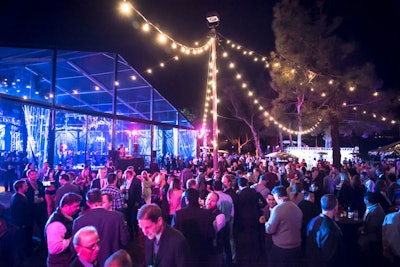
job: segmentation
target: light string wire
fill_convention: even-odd
[[[227,68],[235,72],[234,80],[237,82],[239,87],[246,91],[247,88],[247,95],[260,112],[263,112],[264,116],[280,129],[285,132],[289,134],[309,134],[316,130],[318,126],[321,122],[323,118],[319,118],[317,122],[313,124],[313,126],[301,131],[294,130],[289,128],[285,126],[274,117],[271,114],[263,104],[259,101],[257,96],[255,93],[256,90],[251,90],[251,89],[247,82],[244,81],[244,75],[238,72],[235,64],[232,61],[227,63]],[[227,59],[228,55],[225,48],[220,44],[219,45],[223,51],[222,58]],[[240,85],[239,82],[243,82]]]
[[[163,32],[159,27],[155,25],[146,18],[140,11],[135,8],[134,11],[136,13],[140,16],[145,23],[146,24],[142,25],[142,30],[147,31],[148,27],[150,26],[154,29],[159,33],[159,40],[162,42],[166,42],[164,41],[168,40],[172,43],[171,47],[176,50],[179,46],[181,51],[181,52],[188,55],[192,54],[194,55],[201,54],[209,49],[211,44],[211,39],[199,46],[193,47],[184,44],[178,41],[177,41],[169,35]]]
[[[198,55],[210,49],[211,39],[207,41],[202,45],[197,47],[193,47],[185,45],[166,34],[158,27],[151,22],[137,9],[133,9],[145,23],[142,27],[142,29],[146,29],[147,27],[151,27],[155,29],[159,34],[159,39],[164,39],[172,42],[171,48],[175,49],[179,46],[182,54],[187,55]],[[262,62],[265,68],[269,68],[272,61],[269,57],[250,49],[245,46],[231,40],[227,38],[223,35],[217,32],[217,36],[222,40],[229,44],[230,48],[235,51],[242,51],[243,56],[249,57],[253,56],[253,62]],[[310,80],[314,79],[317,76],[323,76],[327,77],[334,78],[334,77],[327,75],[318,73],[308,70]],[[385,116],[381,116],[381,121],[390,121],[391,124],[395,124],[398,123],[394,120],[388,120]],[[275,52],[276,57],[281,60],[290,61],[286,58]],[[164,67],[166,63],[169,63],[172,59],[169,59],[159,64],[160,69]],[[370,118],[379,119],[379,116],[374,113],[372,113]],[[148,68],[144,71],[148,74],[152,74],[152,68]],[[272,117],[272,121],[278,126],[282,124]],[[301,66],[301,64],[291,62],[299,68],[308,69]],[[355,91],[355,86],[350,86],[349,91]],[[342,105],[343,107],[347,107],[351,106],[344,102]],[[373,94],[376,98],[379,94],[376,90]],[[367,111],[363,109],[362,114],[366,116]],[[178,56],[174,56],[173,59],[178,60],[180,58]],[[359,110],[357,107],[352,107],[353,111]],[[329,79],[329,84],[333,83],[333,79]],[[299,131],[290,130],[295,133]],[[128,1],[124,0],[124,4]],[[284,127],[282,125],[282,130]]]
[[[334,83],[335,76],[329,75],[319,73],[312,71],[298,63],[295,63],[291,61],[277,53],[275,53],[276,57],[275,60],[270,58],[255,51],[247,48],[239,43],[232,41],[221,34],[218,35],[224,39],[229,48],[233,51],[240,54],[238,51],[242,51],[241,56],[248,58],[253,56],[253,62],[259,62],[263,63],[264,67],[268,69],[272,67],[279,67],[281,63],[277,62],[273,62],[277,59],[279,61],[288,61],[295,65],[298,69],[307,70],[309,82],[317,77],[325,77],[329,78],[328,84],[331,85]],[[400,122],[393,119],[391,120],[384,116],[379,116],[373,112],[369,112],[370,118],[371,118],[385,122],[386,121],[393,125]],[[351,107],[353,111],[361,111],[360,115],[368,115],[367,111],[353,105],[343,102],[342,104],[342,108]],[[349,83],[350,85],[348,89],[351,92],[357,90],[354,82]],[[372,94],[373,97],[377,98],[380,94],[375,90]],[[323,91],[321,94],[322,96],[327,95]]]

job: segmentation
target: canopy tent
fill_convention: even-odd
[[[152,121],[193,128],[184,116],[154,88],[132,67],[119,54],[107,52],[91,52],[45,49],[0,47],[0,94],[10,95],[50,104],[54,99],[55,105],[74,108],[82,110],[112,114],[114,107],[117,115],[148,121]],[[114,95],[116,95],[116,103],[114,103]]]
[[[273,152],[271,153],[270,153],[264,156],[266,156],[267,157],[283,159],[297,159],[299,158],[295,155],[291,154],[287,152]]]
[[[101,165],[105,158],[113,154],[118,144],[124,144],[131,157],[144,157],[147,166],[152,159],[167,153],[184,157],[190,157],[196,154],[196,130],[184,116],[150,84],[118,53],[77,51],[50,49],[0,47],[0,150],[11,151],[30,151],[42,162],[55,158],[56,163],[61,158],[71,158],[71,167],[81,163],[85,164],[89,159]]]
[[[381,147],[368,151],[368,154],[374,156],[382,156],[386,157],[393,156],[400,156],[400,141],[399,141],[392,143],[385,146]]]

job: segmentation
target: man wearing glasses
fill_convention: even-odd
[[[94,226],[98,233],[101,241],[101,245],[99,251],[98,259],[100,267],[103,267],[106,260],[109,256],[127,244],[129,240],[129,234],[126,223],[124,220],[124,216],[121,212],[105,210],[102,204],[102,195],[101,190],[96,188],[89,191],[86,195],[86,202],[90,209],[86,211],[73,222],[72,233],[75,234],[80,229],[86,226]]]
[[[100,239],[97,231],[95,227],[91,226],[87,226],[82,228],[74,235],[73,242],[74,247],[77,252],[77,256],[73,260],[69,266],[70,267],[99,267],[97,260],[100,248]]]

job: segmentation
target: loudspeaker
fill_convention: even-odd
[[[119,157],[119,152],[116,150],[109,150],[108,153],[108,159],[110,159],[114,162],[116,162],[116,161]]]
[[[117,169],[124,171],[130,166],[133,166],[136,173],[139,174],[145,168],[144,163],[144,159],[142,158],[133,158],[131,159],[119,159],[117,162]]]

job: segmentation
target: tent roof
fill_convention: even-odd
[[[113,114],[113,106],[115,105],[117,115],[157,122],[183,126],[193,128],[184,116],[154,88],[131,66],[118,54],[106,52],[90,52],[59,50],[43,49],[0,47],[0,93],[43,102],[51,103],[53,97],[56,105],[64,106],[91,111]],[[52,93],[52,80],[55,80],[55,94]],[[116,103],[114,103],[114,92],[116,92]]]
[[[381,147],[368,151],[368,154],[371,155],[376,156],[380,155],[387,156],[392,156],[392,155],[396,156],[400,156],[400,141],[398,141],[393,143],[392,143],[385,146]]]

